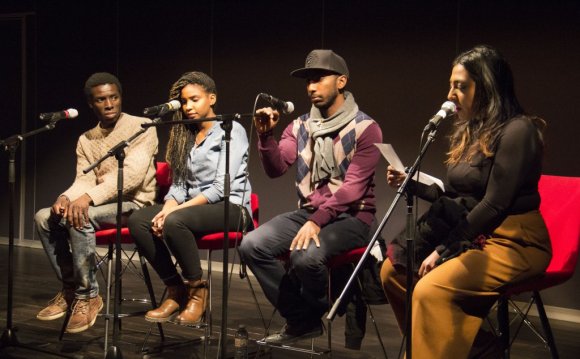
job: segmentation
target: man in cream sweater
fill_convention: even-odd
[[[64,316],[68,308],[72,307],[72,314],[65,330],[70,333],[78,333],[91,327],[103,306],[95,274],[95,231],[115,227],[117,204],[117,160],[113,157],[108,158],[90,172],[84,174],[82,170],[102,157],[115,145],[128,138],[141,129],[141,124],[150,120],[121,112],[122,90],[120,82],[114,75],[107,73],[95,73],[87,79],[84,90],[89,106],[93,111],[98,121],[97,125],[80,136],[76,148],[77,160],[75,180],[69,188],[58,196],[52,207],[41,209],[35,216],[36,234],[41,241],[51,264],[62,284],[62,289],[36,317],[41,320],[53,320]],[[158,142],[155,128],[151,128],[134,140],[125,150],[123,199],[122,208],[125,219],[132,211],[153,203],[155,195],[155,177],[154,156],[157,152]]]

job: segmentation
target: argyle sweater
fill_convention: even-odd
[[[343,213],[348,213],[370,225],[374,218],[376,198],[374,192],[374,173],[380,154],[374,143],[382,143],[382,133],[378,124],[363,112],[359,111],[356,117],[335,134],[331,135],[333,138],[335,162],[340,167],[340,174],[333,178],[326,179],[318,183],[313,183],[311,179],[311,168],[313,161],[313,151],[314,142],[311,138],[307,124],[309,113],[299,117],[286,127],[279,142],[276,142],[271,134],[264,134],[259,137],[258,147],[263,165],[267,174],[271,177],[282,176],[295,162],[297,167],[296,178],[296,185],[299,201],[299,207],[313,210],[309,219],[322,227]]]

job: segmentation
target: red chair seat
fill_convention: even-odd
[[[344,253],[336,256],[330,259],[327,265],[330,268],[335,268],[344,265],[358,262],[362,256],[366,249],[366,247],[359,247]]]
[[[96,238],[96,245],[103,245],[111,243],[115,243],[116,239],[116,228],[101,230],[95,232]],[[134,243],[132,238],[127,227],[122,227],[121,232],[121,243],[124,244]]]
[[[224,234],[226,234],[222,232],[205,235],[197,241],[199,249],[218,250],[223,248]],[[237,240],[239,245],[239,241],[243,238],[243,233],[239,232],[228,232],[228,238],[229,242],[228,247],[233,248]]]
[[[223,249],[223,244],[224,236],[225,232],[218,232],[205,235],[197,240],[198,248],[203,249],[216,250]],[[253,193],[252,192],[250,201],[251,205],[253,225],[255,229],[259,224],[259,198],[257,194]],[[243,232],[228,231],[229,248],[234,248],[237,242],[238,246],[240,241],[243,237]]]

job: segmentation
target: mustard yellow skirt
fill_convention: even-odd
[[[483,248],[469,250],[435,268],[422,278],[415,278],[416,284],[413,292],[412,305],[412,344],[413,356],[417,358],[451,358],[456,359],[467,358],[474,339],[485,317],[505,287],[541,274],[547,267],[551,259],[551,247],[548,233],[543,219],[537,210],[525,214],[509,216],[494,232]],[[398,272],[387,258],[380,273],[384,290],[401,329],[405,327],[406,274],[402,272]]]

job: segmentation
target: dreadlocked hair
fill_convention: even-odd
[[[187,177],[187,165],[189,153],[195,142],[195,137],[197,133],[197,127],[180,124],[172,126],[166,151],[165,157],[172,171],[172,175],[174,183],[184,183]],[[217,95],[217,90],[214,80],[206,74],[202,72],[187,72],[182,75],[172,86],[169,93],[169,100],[180,100],[182,88],[190,84],[202,86],[206,92]],[[183,120],[183,115],[182,111],[174,111],[173,120]]]

